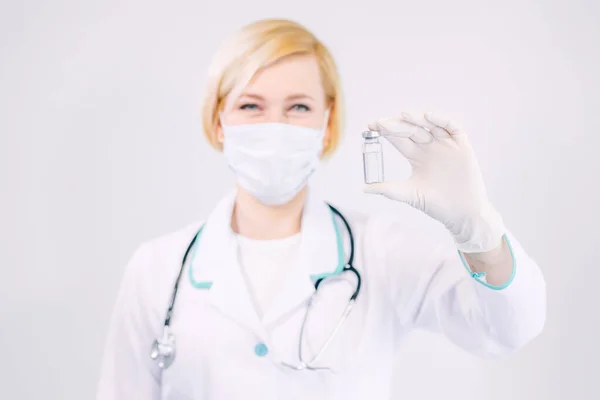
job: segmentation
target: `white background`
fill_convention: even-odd
[[[329,45],[340,67],[348,106],[346,135],[337,155],[320,170],[315,182],[333,202],[365,211],[392,212],[404,206],[362,193],[361,132],[370,120],[408,110],[438,111],[460,121],[472,139],[492,198],[511,230],[542,267],[548,283],[549,311],[545,333],[519,354],[500,361],[483,361],[464,354],[441,338],[416,334],[406,342],[395,382],[399,399],[600,399],[597,373],[600,354],[599,247],[600,122],[599,109],[600,34],[598,2],[588,1],[428,1],[216,1],[189,0],[149,1],[2,0],[0,15],[0,397],[4,399],[93,399],[108,321],[124,265],[139,242],[178,229],[192,220],[203,218],[233,183],[221,155],[209,148],[202,137],[199,112],[208,64],[221,39],[247,22],[266,17],[289,17],[306,25]],[[408,164],[389,146],[385,146],[387,179],[404,179],[409,173]]]

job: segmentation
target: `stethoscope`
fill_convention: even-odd
[[[346,321],[355,303],[361,288],[361,274],[353,267],[354,249],[354,239],[352,231],[348,222],[342,214],[334,207],[328,204],[331,212],[342,220],[348,233],[350,244],[350,250],[348,260],[339,272],[317,279],[314,284],[315,290],[308,302],[303,321],[301,326],[298,350],[299,364],[295,365],[281,362],[283,366],[296,370],[321,370],[330,368],[314,365],[325,352],[339,332]],[[310,312],[311,307],[315,303],[318,290],[322,282],[330,276],[337,276],[349,272],[356,276],[356,288],[349,300],[347,305],[334,329],[320,349],[309,361],[304,359],[302,346],[305,328]],[[191,250],[195,245],[202,230],[201,228],[191,241],[184,254],[179,272],[174,286],[164,322],[162,336],[153,341],[150,356],[157,364],[159,368],[166,369],[174,362],[176,351],[175,338],[170,325],[177,294],[186,261]],[[341,243],[340,234],[334,220],[338,242]]]

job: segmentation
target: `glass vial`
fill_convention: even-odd
[[[364,131],[362,135],[364,139],[363,150],[363,157],[364,179],[366,184],[384,182],[383,163],[383,158],[382,145],[380,141],[381,134],[377,131],[370,131]]]

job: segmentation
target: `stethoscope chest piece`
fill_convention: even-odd
[[[152,360],[155,360],[161,369],[167,369],[173,362],[175,358],[175,337],[170,331],[168,327],[165,327],[162,338],[154,340],[152,346],[150,355]]]

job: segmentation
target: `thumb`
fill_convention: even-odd
[[[411,205],[415,203],[417,196],[417,191],[414,182],[410,181],[398,182],[386,182],[369,184],[364,188],[364,192],[368,194],[378,194],[393,200],[403,202]]]

